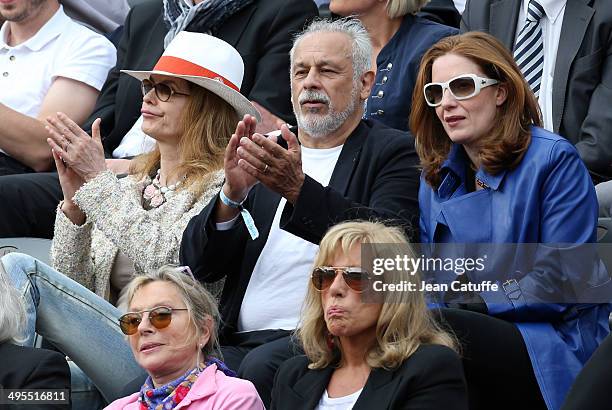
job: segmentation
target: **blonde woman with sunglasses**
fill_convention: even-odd
[[[371,258],[392,257],[403,254],[413,258],[414,254],[400,229],[373,222],[345,222],[332,227],[321,240],[302,311],[301,323],[297,335],[306,355],[289,359],[278,370],[273,391],[272,409],[357,410],[415,408],[426,410],[467,410],[467,398],[462,366],[452,337],[439,329],[426,307],[423,293],[416,291],[382,291],[377,281],[387,284],[409,283],[419,288],[419,275],[408,275],[398,270],[390,270],[375,278],[371,269],[365,268],[362,245],[372,247]]]
[[[543,129],[537,99],[510,52],[489,34],[472,32],[439,41],[423,56],[414,94],[410,122],[423,169],[419,194],[421,243],[436,243],[436,250],[451,248],[440,243],[459,243],[465,249],[481,248],[476,257],[482,257],[494,249],[483,270],[473,270],[463,275],[452,274],[448,281],[459,279],[468,291],[444,292],[436,302],[454,309],[442,309],[442,315],[461,341],[470,401],[471,409],[558,409],[577,373],[607,333],[611,291],[609,274],[599,269],[596,257],[560,259],[574,248],[584,249],[591,256],[589,243],[595,242],[598,206],[592,181],[574,146],[562,137]],[[487,289],[477,288],[485,281],[496,286]],[[554,250],[549,258],[543,258],[547,247]],[[535,249],[534,263],[527,261]],[[535,66],[539,57],[537,53],[532,56]],[[490,244],[515,244],[503,247]]]
[[[49,143],[52,148],[64,197],[58,207],[51,253],[53,269],[26,255],[8,254],[1,262],[28,305],[26,345],[34,345],[35,331],[72,359],[93,382],[108,403],[122,394],[125,385],[142,374],[142,370],[134,360],[116,321],[126,294],[125,287],[133,276],[149,273],[166,264],[178,262],[183,231],[192,217],[198,214],[218,192],[223,180],[223,158],[227,143],[239,118],[247,114],[259,116],[257,111],[239,91],[243,75],[243,62],[238,52],[223,40],[200,33],[180,32],[166,49],[153,70],[124,72],[141,82],[143,94],[142,106],[143,130],[157,141],[153,152],[136,158],[132,174],[120,179],[106,168],[99,133],[99,120],[94,126],[94,134],[91,138],[63,114],[48,119]]]
[[[159,271],[134,278],[125,289],[130,311],[119,318],[119,326],[126,335],[136,361],[149,375],[139,391],[109,404],[108,410],[172,409],[179,405],[185,410],[263,410],[264,406],[251,382],[236,378],[234,372],[218,359],[219,345],[217,337],[219,314],[215,299],[193,276],[188,267],[164,266]]]

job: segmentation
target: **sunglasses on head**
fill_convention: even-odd
[[[474,74],[465,74],[455,77],[444,83],[429,83],[424,86],[424,94],[427,104],[432,107],[436,107],[441,105],[444,93],[448,89],[452,95],[457,100],[463,100],[471,98],[479,94],[482,89],[498,83],[498,80],[481,77]]]
[[[138,328],[143,319],[143,313],[148,312],[151,325],[158,329],[162,329],[169,326],[171,322],[173,311],[186,311],[186,308],[173,308],[162,306],[161,306],[150,309],[144,310],[137,312],[129,312],[123,315],[119,319],[119,325],[123,333],[127,335],[134,335],[138,330]]]
[[[160,101],[167,102],[174,94],[189,96],[190,94],[174,91],[168,84],[162,83],[155,83],[149,79],[145,79],[141,81],[141,85],[143,96],[147,95],[153,88],[155,90],[155,94]]]
[[[350,289],[356,292],[363,292],[371,276],[365,271],[357,267],[339,267],[321,266],[314,269],[311,275],[311,280],[314,287],[319,291],[325,291],[332,285],[338,273],[341,273],[344,281]]]

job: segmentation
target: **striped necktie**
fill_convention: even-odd
[[[537,0],[530,0],[527,13],[525,24],[519,34],[514,51],[514,57],[526,80],[537,98],[539,94],[543,72],[544,54],[542,29],[539,23],[541,19],[545,14],[543,7],[539,4]]]

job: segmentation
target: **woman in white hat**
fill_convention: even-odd
[[[49,144],[52,148],[64,196],[57,210],[52,253],[53,269],[26,255],[11,254],[2,259],[2,264],[28,305],[28,345],[33,345],[35,331],[54,344],[74,361],[92,380],[107,401],[117,398],[125,384],[141,374],[117,324],[121,311],[115,307],[122,299],[122,291],[133,276],[153,272],[163,265],[177,262],[182,234],[189,220],[200,211],[219,190],[223,179],[223,158],[225,147],[239,118],[247,114],[258,115],[257,111],[239,91],[243,73],[243,62],[237,51],[224,41],[205,34],[182,32],[170,44],[152,71],[129,71],[125,72],[142,81],[143,97],[143,130],[157,141],[155,151],[137,158],[130,174],[124,178],[118,178],[106,168],[99,130],[99,119],[94,125],[92,138],[62,113],[48,120]]]

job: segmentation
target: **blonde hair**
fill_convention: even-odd
[[[403,291],[401,292],[385,292],[381,310],[376,325],[376,344],[369,349],[366,360],[370,367],[392,369],[397,367],[415,352],[420,345],[425,343],[445,345],[456,350],[456,344],[453,337],[440,329],[426,306],[423,294],[417,291]],[[327,265],[340,251],[347,255],[353,247],[362,244],[373,244],[374,257],[392,257],[405,253],[406,248],[410,249],[411,257],[415,257],[408,242],[400,228],[386,226],[378,222],[353,221],[339,224],[331,228],[321,240],[319,251],[315,259],[314,266]],[[295,331],[310,362],[309,369],[325,368],[335,361],[335,354],[328,346],[329,333],[324,317],[321,295],[309,280],[308,289],[303,308],[301,326]],[[417,284],[420,280],[418,274],[413,276],[395,271],[389,271],[384,274],[384,282],[399,283],[402,279]],[[335,346],[341,346],[335,336]]]
[[[237,114],[233,107],[220,97],[197,85],[189,82],[190,96],[182,115],[180,122],[183,128],[178,144],[181,162],[172,172],[172,176],[181,175],[186,175],[186,181],[176,189],[189,189],[198,197],[206,186],[207,179],[213,172],[223,168],[223,161],[225,149],[239,119]],[[156,144],[155,149],[149,153],[140,155],[134,159],[130,172],[140,178],[147,176],[153,176],[160,164],[160,153]]]
[[[190,274],[186,273],[183,267],[178,267],[174,265],[165,265],[158,270],[134,277],[126,288],[126,297],[129,305],[137,291],[148,284],[159,281],[171,284],[178,290],[187,309],[191,328],[191,335],[185,340],[185,345],[196,344],[203,333],[202,329],[208,327],[210,331],[209,341],[200,349],[204,356],[220,357],[220,347],[218,339],[218,328],[220,317],[216,300],[206,289],[203,285]]]
[[[408,14],[415,14],[420,11],[421,8],[431,0],[388,0],[386,6],[387,15],[392,19],[402,17]]]
[[[507,98],[499,108],[490,132],[483,138],[480,158],[483,168],[493,176],[503,170],[515,168],[521,161],[531,141],[530,125],[541,126],[540,111],[537,101],[511,54],[499,41],[489,34],[478,32],[469,32],[444,38],[430,48],[422,58],[413,94],[410,121],[410,128],[416,139],[416,149],[423,167],[425,179],[429,185],[436,187],[440,182],[439,172],[450,151],[452,143],[436,114],[435,109],[427,105],[423,93],[424,86],[432,80],[432,67],[435,60],[447,54],[453,54],[467,58],[476,63],[487,77],[499,81],[499,85],[507,88]]]

